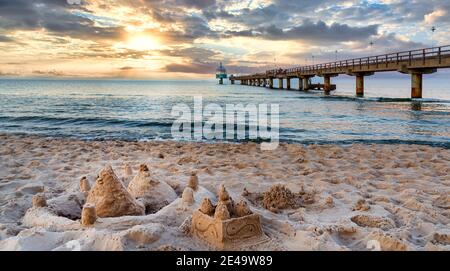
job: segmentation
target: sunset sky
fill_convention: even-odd
[[[264,70],[278,66],[287,67],[295,65],[313,64],[313,54],[315,63],[334,60],[336,56],[340,59],[425,47],[450,44],[450,0],[423,1],[405,0],[344,1],[324,0],[287,0],[229,0],[81,0],[81,4],[76,4],[77,0],[0,0],[0,76],[51,77],[139,78],[148,79],[199,78],[211,78],[219,61],[224,62],[230,73],[245,73]],[[433,36],[430,28],[436,25],[437,31]]]

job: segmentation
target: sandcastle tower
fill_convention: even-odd
[[[128,176],[126,177],[133,175],[133,171],[131,166],[129,165],[131,164],[125,164],[124,167],[124,172],[125,176]]]
[[[94,205],[88,203],[84,205],[82,210],[81,221],[80,221],[83,226],[89,226],[93,225],[96,221],[97,220],[97,216],[96,209]]]
[[[230,214],[234,214],[234,203],[232,199],[229,194],[224,185],[221,185],[219,191],[219,203],[221,203],[225,205],[230,213]]]
[[[139,205],[133,197],[127,190],[123,184],[118,178],[110,165],[100,172],[99,176],[89,193],[86,202],[95,206],[97,216],[102,217],[114,217],[131,215],[143,215],[145,212],[143,206]]]
[[[188,187],[192,188],[195,192],[196,191],[198,190],[199,182],[197,174],[194,171],[193,174],[192,172],[188,183]]]
[[[202,202],[199,210],[193,213],[191,231],[197,237],[205,241],[216,248],[221,249],[235,249],[247,245],[252,245],[267,241],[269,239],[263,234],[259,215],[253,214],[245,201],[235,204],[224,186],[221,186],[219,190],[219,202],[215,207],[207,197]]]
[[[47,205],[46,198],[42,195],[38,195],[40,194],[33,196],[32,201],[32,206],[35,208],[39,208],[46,207]]]
[[[215,209],[214,205],[212,203],[209,198],[204,198],[201,203],[199,211],[206,215],[210,216],[214,215]]]
[[[177,199],[178,197],[176,193],[172,187],[163,181],[155,180],[151,175],[149,168],[145,165],[141,165],[140,170],[130,183],[128,187],[129,193],[136,199],[138,199],[143,202],[145,206],[147,211],[156,211],[162,208]]]
[[[85,176],[80,179],[80,191],[83,193],[87,193],[85,194],[89,193],[89,192],[91,188],[90,184],[86,176]]]
[[[194,194],[194,190],[192,188],[188,187],[186,187],[182,194],[182,203],[190,206],[195,203]]]

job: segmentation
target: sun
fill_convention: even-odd
[[[126,48],[139,51],[143,51],[156,50],[160,48],[161,48],[161,44],[159,42],[157,38],[147,35],[134,35],[136,36],[131,36],[127,41],[125,45]]]

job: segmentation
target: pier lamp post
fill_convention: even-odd
[[[434,45],[434,32],[437,30],[435,26],[432,26],[431,31],[432,31],[431,38],[431,46],[433,49]]]

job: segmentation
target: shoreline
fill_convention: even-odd
[[[8,133],[0,132],[0,137],[8,137],[8,136],[20,138],[31,138],[51,140],[64,140],[86,142],[112,142],[135,143],[158,143],[163,144],[167,142],[186,144],[209,144],[213,145],[218,144],[229,144],[233,145],[246,144],[260,144],[263,142],[268,142],[270,141],[256,140],[244,140],[240,141],[232,140],[204,140],[200,141],[192,140],[187,140],[183,141],[172,139],[165,139],[161,138],[155,139],[118,139],[99,138],[87,139],[62,135],[58,136],[50,136],[20,133]],[[353,140],[329,141],[324,141],[304,140],[300,141],[290,140],[284,140],[280,139],[279,144],[310,146],[319,145],[317,146],[330,145],[344,146],[355,145],[401,145],[424,146],[434,147],[439,148],[450,149],[450,142],[407,140],[392,139],[388,140],[367,140],[363,139]]]
[[[67,242],[78,239],[86,250],[158,250],[167,247],[184,250],[211,249],[197,240],[180,232],[179,227],[184,217],[176,210],[180,206],[170,204],[157,213],[131,219],[139,226],[167,229],[163,232],[155,229],[154,240],[143,245],[130,240],[129,234],[119,226],[131,223],[129,218],[106,219],[101,223],[110,224],[118,227],[87,229],[77,226],[75,219],[73,228],[56,230],[51,227],[36,227],[37,220],[23,219],[31,205],[32,196],[41,193],[47,196],[48,201],[65,207],[69,213],[72,207],[61,200],[78,191],[79,181],[82,176],[86,176],[92,185],[100,169],[111,164],[119,178],[126,178],[123,165],[130,164],[134,174],[139,170],[139,164],[147,164],[154,177],[167,183],[180,195],[193,171],[197,173],[203,193],[195,199],[198,204],[204,194],[214,197],[220,184],[224,184],[234,199],[245,199],[242,195],[244,188],[253,193],[267,192],[273,185],[282,184],[294,192],[303,190],[314,195],[312,202],[303,206],[274,213],[249,200],[250,209],[262,216],[263,229],[271,241],[252,248],[258,250],[366,250],[368,240],[378,240],[384,250],[450,250],[449,230],[450,216],[450,149],[423,145],[395,144],[281,144],[275,151],[261,151],[256,143],[239,144],[162,141],[137,142],[116,140],[92,141],[34,136],[0,134],[1,144],[0,149],[0,249],[25,250],[64,250]],[[49,240],[40,245],[38,235],[43,235]],[[101,245],[91,243],[99,237]],[[188,214],[193,210],[189,209],[183,213]]]

